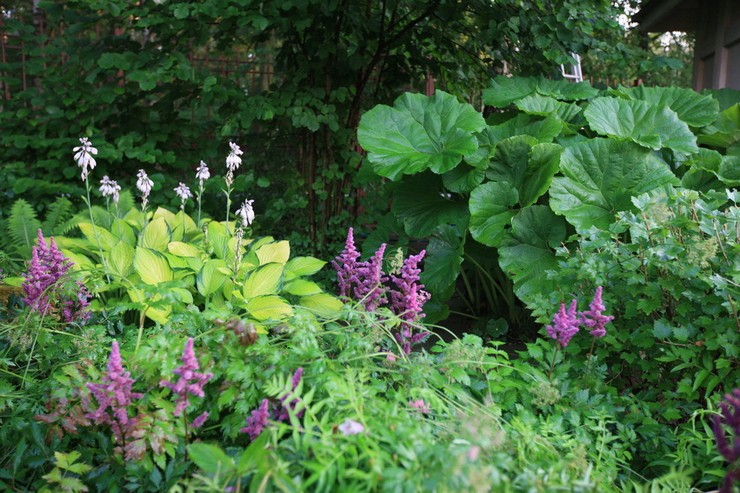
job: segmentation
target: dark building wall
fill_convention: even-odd
[[[706,88],[722,88],[726,87],[740,89],[740,0],[708,0],[700,3],[697,14],[696,25],[696,38],[693,81],[694,89],[699,90]]]

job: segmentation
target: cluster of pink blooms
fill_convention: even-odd
[[[269,424],[271,415],[276,421],[281,421],[286,422],[289,418],[289,410],[295,410],[300,399],[295,398],[286,404],[288,395],[281,397],[278,401],[272,401],[269,399],[263,399],[259,407],[253,411],[247,419],[247,426],[240,429],[240,433],[247,433],[251,440],[255,440]],[[298,368],[292,378],[292,391],[296,390],[302,378],[303,372],[303,368]],[[300,410],[297,416],[301,417],[304,410]]]
[[[423,250],[416,255],[409,256],[404,262],[398,275],[387,276],[383,273],[382,264],[386,247],[384,243],[367,262],[359,261],[360,255],[355,246],[353,230],[350,227],[343,252],[332,263],[336,271],[340,296],[351,297],[361,302],[367,311],[373,311],[384,304],[403,320],[401,328],[395,335],[404,352],[408,354],[413,346],[423,341],[429,336],[429,332],[416,330],[415,323],[424,317],[423,305],[431,297],[424,289],[423,284],[419,283],[421,271],[418,266],[425,254]]]
[[[32,248],[32,258],[27,271],[24,275],[25,280],[22,286],[25,296],[23,300],[33,310],[43,315],[47,315],[53,310],[58,310],[65,322],[79,321],[84,323],[90,316],[87,310],[90,294],[80,282],[76,283],[76,293],[72,296],[64,290],[64,280],[72,264],[59,250],[53,238],[47,243],[40,228],[38,232],[37,245]]]
[[[725,395],[724,399],[719,405],[719,409],[720,413],[712,415],[712,428],[715,436],[718,449],[721,454],[729,464],[729,469],[723,481],[720,493],[732,493],[734,482],[740,482],[740,468],[738,464],[740,460],[740,387],[735,389],[729,394]],[[730,430],[731,436],[729,442],[722,425],[723,421]]]
[[[194,343],[193,338],[189,338],[185,346],[182,357],[182,365],[173,370],[173,373],[181,377],[174,383],[164,379],[160,381],[160,385],[170,389],[177,397],[176,405],[173,413],[177,418],[183,413],[190,404],[188,396],[191,395],[199,397],[204,397],[203,386],[213,377],[213,373],[198,373],[199,365],[194,352],[193,345]],[[191,426],[195,429],[200,427],[207,420],[209,413],[204,412],[193,420]]]
[[[581,312],[577,312],[577,300],[572,300],[570,306],[566,309],[565,303],[561,303],[559,310],[554,316],[552,325],[546,326],[547,334],[558,342],[562,347],[566,347],[572,338],[579,330],[581,325],[591,329],[589,333],[593,336],[598,338],[606,336],[605,325],[615,318],[612,316],[603,315],[603,311],[606,309],[602,300],[602,293],[603,289],[600,285],[596,290],[588,310]]]

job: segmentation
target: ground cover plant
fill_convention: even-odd
[[[99,161],[94,135],[74,143],[70,165],[81,175],[87,209],[39,219],[20,202],[8,221],[14,255],[24,255],[28,262],[14,265],[4,283],[16,289],[0,311],[0,441],[13,445],[0,453],[0,485],[8,491],[709,491],[731,492],[738,475],[738,293],[737,101],[679,90],[619,89],[598,93],[590,87],[535,79],[496,79],[486,98],[500,109],[485,118],[448,94],[402,96],[393,108],[382,105],[364,116],[359,137],[376,172],[399,181],[388,228],[397,222],[412,239],[430,237],[423,250],[411,251],[380,243],[381,231],[360,246],[350,228],[343,250],[331,261],[291,254],[290,242],[252,233],[257,217],[252,199],[231,203],[244,152],[232,141],[219,174],[202,162],[175,189],[177,209],[159,205],[153,176],[138,170],[135,194],[95,171]],[[474,335],[456,336],[424,320],[429,309],[444,309],[474,242],[479,254],[493,253],[498,264],[483,284],[504,301],[499,316],[506,319],[514,302],[533,314],[538,330],[514,345]],[[654,126],[611,128],[608,113],[652,119]],[[217,190],[217,215],[201,210],[203,194]],[[323,284],[314,278],[323,270],[334,270],[337,284]]]

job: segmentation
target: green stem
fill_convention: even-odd
[[[108,284],[112,283],[111,281],[106,264],[105,258],[103,252],[94,218],[91,205],[90,192],[90,186],[88,177],[85,178],[86,192],[86,203],[88,207],[89,212],[92,226],[100,256],[101,261],[101,265],[103,266]]]
[[[559,350],[559,346],[557,345],[556,345],[554,350],[549,372],[548,377],[549,382],[552,383],[552,376],[555,364],[556,356]]]

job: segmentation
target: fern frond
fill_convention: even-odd
[[[42,224],[42,230],[49,235],[53,235],[64,234],[57,229],[73,215],[73,205],[71,201],[65,197],[58,197],[48,208],[48,209],[45,219]]]
[[[17,199],[13,205],[7,221],[7,233],[10,238],[12,247],[20,254],[26,257],[30,256],[32,248],[35,244],[38,229],[42,228],[37,216],[36,212],[30,204],[23,199]]]

